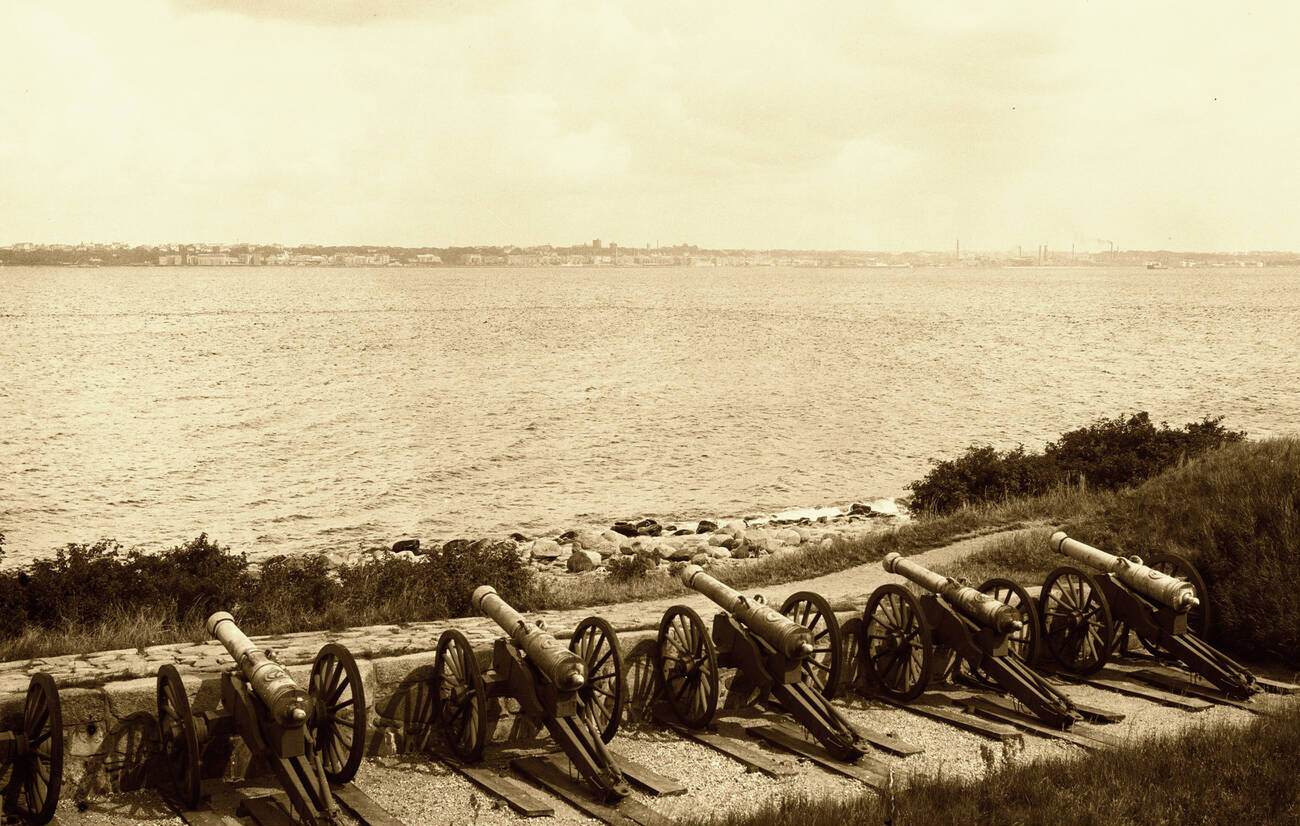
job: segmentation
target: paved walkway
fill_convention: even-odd
[[[96,687],[119,681],[154,677],[162,664],[171,663],[188,673],[225,671],[231,662],[219,642],[210,641],[35,659],[0,664],[0,705],[25,694],[30,675],[40,671],[50,673],[61,688]],[[359,659],[374,659],[433,651],[442,632],[448,628],[461,629],[475,646],[488,646],[501,632],[488,618],[476,617],[463,619],[355,628],[340,632],[311,632],[254,638],[262,646],[272,652],[286,666],[310,663],[324,642],[340,641]],[[606,618],[619,633],[655,629],[664,611],[672,605],[687,604],[707,618],[717,607],[702,595],[692,594],[661,599],[531,614],[530,618],[544,618],[549,632],[566,639],[581,620],[594,614]],[[878,561],[820,577],[757,589],[776,607],[792,592],[812,590],[825,596],[837,610],[861,609],[871,591],[882,583],[903,580],[884,571]],[[915,561],[930,567],[946,564],[974,552],[994,538],[1015,530],[978,536],[912,556]]]

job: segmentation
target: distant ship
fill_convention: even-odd
[[[1148,262],[1145,267],[1150,270],[1162,269],[1166,268],[1164,264],[1160,262]]]

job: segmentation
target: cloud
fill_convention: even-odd
[[[171,0],[172,4],[182,12],[195,13],[225,13],[259,19],[330,25],[351,25],[412,18],[425,18],[452,19],[479,11],[490,5],[484,0],[473,2],[469,0],[440,0],[434,3],[427,0]]]

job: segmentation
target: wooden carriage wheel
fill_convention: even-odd
[[[1082,676],[1094,674],[1105,665],[1112,652],[1116,628],[1106,599],[1096,579],[1084,571],[1065,565],[1051,572],[1045,581],[1041,591],[1043,643],[1055,662],[1066,671]]]
[[[607,621],[599,617],[588,617],[579,624],[569,642],[569,648],[583,659],[587,667],[586,681],[579,691],[583,704],[603,742],[608,743],[615,737],[622,719],[626,690],[623,659],[616,632]]]
[[[482,758],[487,738],[487,698],[485,685],[479,665],[468,639],[459,631],[450,628],[441,635],[437,649],[434,672],[434,694],[438,709],[439,721],[448,745],[457,756],[470,761],[476,761]]]
[[[828,700],[835,696],[842,684],[842,636],[839,623],[830,605],[824,597],[815,592],[803,591],[788,596],[781,608],[782,614],[810,630],[813,635],[813,653],[804,660],[802,668],[805,675]]]
[[[660,692],[681,722],[691,728],[703,728],[711,722],[716,711],[719,695],[719,677],[715,646],[703,622],[697,613],[688,607],[679,605],[669,608],[661,620],[658,636],[656,677]]]
[[[157,695],[161,753],[174,781],[174,790],[181,804],[188,809],[197,809],[201,801],[200,753],[196,727],[185,687],[178,670],[171,663],[160,667],[157,677]]]
[[[364,755],[367,726],[367,707],[362,679],[354,658],[346,648],[336,643],[327,643],[316,655],[309,681],[309,693],[313,701],[312,729],[317,752],[321,755],[326,776],[332,783],[350,782],[359,768]]]
[[[52,678],[48,674],[38,673],[30,680],[24,708],[22,724],[25,746],[15,757],[10,778],[14,811],[25,821],[32,824],[47,824],[53,819],[61,791],[63,760],[63,737],[61,705],[57,689]]]
[[[933,668],[934,650],[931,632],[924,620],[918,599],[903,586],[891,583],[878,587],[871,595],[864,610],[859,650],[864,672],[876,690],[895,701],[906,702],[914,699],[926,690]]]
[[[1008,642],[1011,652],[1015,654],[1026,664],[1032,664],[1038,661],[1041,651],[1041,621],[1034,603],[1027,590],[1018,583],[1010,579],[995,577],[984,582],[978,589],[982,593],[986,594],[1021,613],[1022,628],[1008,635]]]
[[[1206,583],[1191,561],[1181,555],[1170,552],[1156,554],[1147,564],[1152,569],[1190,583],[1200,604],[1188,611],[1188,628],[1200,638],[1205,638],[1211,626],[1212,618]]]

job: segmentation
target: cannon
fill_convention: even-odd
[[[824,599],[808,593],[794,594],[779,612],[757,598],[749,599],[703,571],[698,565],[687,565],[677,573],[684,584],[709,598],[723,610],[715,615],[711,636],[697,612],[685,605],[672,606],[663,616],[658,631],[655,676],[660,696],[675,719],[689,728],[701,729],[710,726],[718,709],[720,667],[737,669],[728,687],[728,709],[761,703],[792,716],[838,760],[854,763],[866,753],[860,733],[829,703],[838,686],[840,648],[838,624]]]
[[[14,815],[20,823],[45,824],[52,820],[60,797],[63,763],[63,734],[60,698],[53,679],[47,674],[39,673],[30,678],[20,725],[16,730],[0,732],[0,790],[3,794],[3,815]]]
[[[491,670],[484,674],[466,636],[458,630],[448,629],[439,638],[434,668],[432,692],[446,743],[457,758],[472,762],[481,760],[488,738],[489,698],[514,698],[524,716],[545,728],[573,765],[605,802],[617,802],[631,793],[626,779],[605,746],[615,737],[621,720],[625,691],[624,665],[616,634],[607,621],[597,617],[584,618],[566,646],[538,625],[529,622],[487,585],[475,590],[470,601],[475,609],[494,620],[507,635],[494,641]]]
[[[1060,530],[1049,539],[1055,550],[1098,574],[1067,564],[1049,573],[1040,593],[1044,645],[1053,660],[1066,672],[1085,677],[1100,671],[1131,630],[1155,655],[1175,659],[1233,699],[1248,699],[1260,690],[1250,672],[1200,638],[1210,622],[1204,581],[1187,560],[1170,554],[1156,559],[1148,566],[1139,557],[1126,558],[1113,555],[1073,539]]]
[[[352,654],[342,646],[331,642],[322,647],[314,660],[307,691],[298,686],[288,673],[244,635],[228,612],[216,612],[207,619],[207,631],[223,644],[237,666],[221,675],[221,711],[193,714],[182,676],[173,664],[160,667],[157,678],[157,701],[162,755],[170,770],[174,793],[186,810],[201,808],[205,757],[213,753],[228,755],[233,737],[238,736],[256,759],[268,765],[301,823],[316,826],[343,822],[330,784],[346,784],[355,776],[364,755],[367,707],[361,675]]]
[[[1036,655],[1038,621],[1032,600],[1025,590],[1010,580],[994,578],[975,588],[891,553],[881,562],[885,570],[904,577],[925,590],[919,597],[903,585],[891,583],[880,586],[870,595],[863,614],[858,650],[863,673],[878,693],[897,702],[910,702],[925,692],[933,680],[945,678],[955,668],[963,668],[967,676],[985,686],[1009,694],[1046,723],[1056,728],[1067,728],[1080,718],[1071,701],[1029,666]]]

